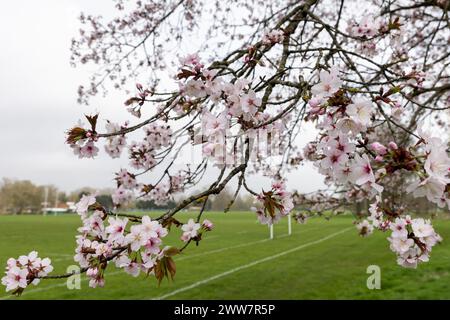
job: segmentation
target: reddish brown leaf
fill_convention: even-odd
[[[67,132],[67,136],[66,141],[68,144],[74,144],[78,141],[86,138],[87,131],[84,129],[80,127],[74,127]]]
[[[196,74],[196,73],[190,70],[186,69],[182,69],[180,73],[177,75],[178,79],[181,79],[186,78],[186,79],[192,76],[195,76]]]
[[[91,126],[91,129],[94,133],[95,131],[98,118],[98,114],[97,114],[93,116],[91,116],[85,115],[86,119],[87,119]]]

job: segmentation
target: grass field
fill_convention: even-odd
[[[204,215],[215,223],[216,228],[205,237],[198,247],[192,246],[187,249],[186,253],[176,258],[177,274],[174,282],[163,281],[159,288],[154,278],[141,276],[134,278],[116,270],[112,265],[107,273],[105,288],[91,289],[83,276],[80,290],[67,290],[64,280],[48,280],[35,287],[29,287],[20,299],[151,299],[161,297],[169,299],[450,299],[450,245],[445,240],[450,238],[450,221],[434,221],[435,228],[445,241],[433,249],[430,262],[420,265],[417,270],[404,269],[396,265],[394,254],[389,250],[386,235],[378,232],[368,238],[360,238],[352,224],[352,217],[339,217],[328,221],[319,218],[311,219],[304,225],[293,224],[293,235],[287,236],[287,222],[283,221],[275,227],[275,240],[268,240],[268,227],[257,224],[254,214],[233,212],[229,213],[208,213]],[[15,257],[35,249],[43,256],[50,256],[57,272],[64,272],[67,266],[73,264],[74,237],[80,219],[74,215],[60,216],[0,216],[0,263],[3,267],[8,257]],[[366,286],[367,275],[366,270],[369,265],[378,265],[381,269],[381,290],[369,290]],[[2,287],[0,299],[18,299],[5,294]],[[180,241],[173,235],[169,243],[181,245]],[[184,213],[179,216],[180,220],[187,220],[192,214]]]

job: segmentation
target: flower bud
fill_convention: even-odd
[[[391,141],[388,145],[391,150],[397,150],[398,148],[397,144],[395,142]]]
[[[372,151],[373,149],[378,155],[382,156],[386,154],[387,152],[387,148],[385,146],[378,142],[375,142],[371,144]]]

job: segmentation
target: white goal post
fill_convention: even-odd
[[[288,235],[291,235],[292,233],[292,228],[291,215],[288,215]],[[273,224],[269,224],[269,236],[271,240],[274,238],[274,231]]]

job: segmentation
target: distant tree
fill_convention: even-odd
[[[26,213],[36,213],[41,212],[41,205],[44,199],[44,195],[41,188],[35,186],[32,182],[27,180],[23,181],[16,181],[8,179],[4,179],[0,189],[0,202],[1,212],[17,214]]]
[[[112,201],[111,196],[106,194],[102,194],[98,196],[97,197],[97,201],[104,207],[110,210],[114,207],[114,205]]]
[[[136,209],[143,210],[150,210],[169,209],[174,208],[176,204],[174,201],[170,201],[165,204],[161,205],[157,205],[153,200],[137,200],[135,204]]]
[[[211,198],[211,202],[210,209],[214,211],[222,211],[228,209],[248,211],[254,202],[254,198],[249,195],[245,197],[239,196],[235,196],[231,189],[226,188],[217,195]]]
[[[232,207],[233,210],[244,211],[248,211],[254,204],[254,199],[251,195],[248,195],[244,196],[238,196],[235,201]]]
[[[213,197],[212,198],[211,202],[212,202],[211,206],[211,210],[216,211],[224,211],[231,202],[233,198],[233,195],[231,191],[227,188],[223,190],[219,194]]]
[[[62,203],[64,203],[68,201],[68,197],[66,193],[64,192],[59,192],[58,195],[58,201]]]

